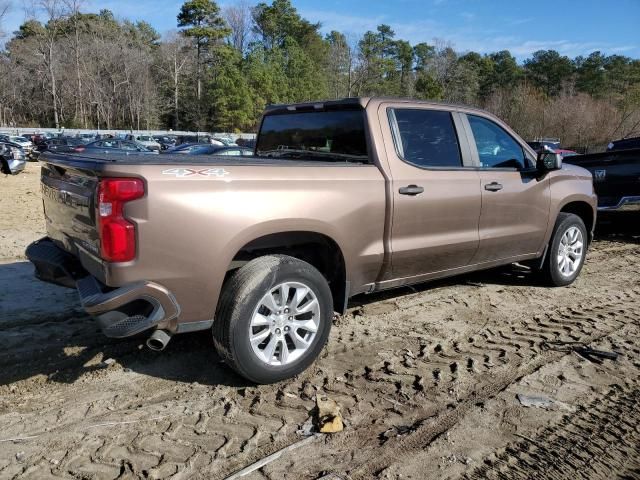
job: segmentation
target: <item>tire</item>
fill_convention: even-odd
[[[584,222],[579,216],[569,213],[560,213],[557,218],[547,251],[541,272],[543,282],[550,286],[564,286],[572,284],[578,276],[585,262],[588,244],[588,234]],[[578,242],[582,244],[579,260],[575,262]],[[567,244],[571,247],[567,250]]]
[[[310,264],[292,257],[281,255],[271,255],[254,259],[235,272],[227,281],[223,287],[212,331],[215,346],[218,352],[228,365],[246,379],[259,384],[273,383],[294,376],[308,368],[322,350],[329,336],[333,314],[333,302],[329,285],[321,273]]]

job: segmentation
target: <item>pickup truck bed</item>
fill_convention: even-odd
[[[96,154],[60,154],[45,152],[40,160],[53,164],[60,161],[65,165],[72,165],[92,169],[99,169],[101,165],[110,164],[123,165],[169,165],[177,167],[182,165],[227,166],[235,165],[242,166],[257,166],[270,165],[293,166],[316,166],[320,165],[343,166],[353,166],[362,165],[362,162],[354,162],[329,160],[325,161],[317,160],[311,162],[301,159],[260,156],[251,156],[196,155],[174,154],[144,155]]]

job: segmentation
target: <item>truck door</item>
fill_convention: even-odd
[[[479,244],[478,225],[481,207],[480,179],[476,168],[471,166],[470,149],[463,134],[463,142],[459,141],[458,129],[462,127],[459,114],[437,106],[408,106],[404,103],[380,105],[379,114],[387,158],[391,175],[392,215],[391,238],[391,275],[393,280],[453,269],[467,265],[475,254]]]
[[[522,145],[509,133],[497,123],[483,116],[467,114],[463,118],[473,155],[477,154],[481,184],[482,206],[479,229],[480,235],[480,244],[472,264],[505,259],[521,255],[536,253],[541,249],[547,229],[549,218],[550,196],[548,176],[540,177],[535,168],[535,160],[529,157]]]

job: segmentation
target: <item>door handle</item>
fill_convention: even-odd
[[[488,184],[485,184],[484,189],[488,191],[498,191],[502,189],[503,187],[503,185],[497,182],[492,182]]]
[[[405,195],[414,196],[420,194],[424,192],[424,188],[420,186],[414,185],[412,185],[414,184],[403,187],[402,186],[399,190],[400,195]]]

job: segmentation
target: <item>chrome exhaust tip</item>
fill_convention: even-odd
[[[148,348],[154,351],[162,351],[166,347],[169,342],[171,338],[171,334],[164,330],[155,330],[147,340],[146,344]]]

